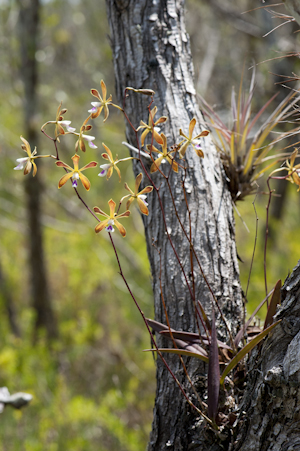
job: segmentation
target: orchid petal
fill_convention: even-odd
[[[59,180],[58,187],[59,189],[73,176],[73,172],[70,172],[66,174]]]
[[[148,216],[149,212],[147,206],[143,200],[142,201],[141,196],[138,196],[137,199],[138,205],[141,212],[143,214]]]
[[[164,155],[162,155],[156,159],[151,166],[150,171],[150,173],[153,173],[157,171],[164,157]]]
[[[117,228],[122,236],[125,237],[126,235],[126,230],[122,224],[120,223],[118,222],[120,221],[115,220],[114,222],[116,223],[114,224]]]
[[[140,186],[143,176],[143,174],[141,173],[139,173],[136,178],[135,183],[135,196],[138,192],[139,186]]]
[[[94,162],[91,162],[86,165],[79,170],[82,171],[89,168],[96,167],[98,163],[93,161]]]
[[[80,172],[78,174],[81,181],[85,189],[88,191],[90,190],[91,184],[89,180],[85,175]]]
[[[102,154],[102,157],[106,159],[108,159],[112,162],[114,161],[113,158],[113,156],[111,151],[103,142],[102,144],[105,149],[107,153],[109,158],[104,157],[105,154]]]
[[[194,130],[196,123],[196,118],[194,118],[190,121],[189,128],[189,139],[192,139],[193,130]]]
[[[109,218],[109,215],[108,215],[98,207],[96,207],[98,206],[94,207],[94,211],[97,213],[106,217]]]
[[[113,218],[114,217],[115,207],[116,209],[116,204],[111,198],[108,202],[110,210],[110,218]]]
[[[98,233],[104,229],[107,225],[109,221],[109,219],[105,219],[107,220],[102,221],[95,226],[95,232]]]

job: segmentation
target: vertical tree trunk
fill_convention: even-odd
[[[57,333],[56,323],[51,304],[45,265],[41,219],[41,185],[38,172],[34,179],[31,174],[26,177],[25,181],[25,185],[29,231],[29,237],[28,241],[29,251],[29,265],[30,269],[33,306],[36,313],[36,332],[41,327],[46,329],[49,338],[53,338]],[[21,56],[21,76],[24,83],[24,136],[30,143],[32,149],[36,146],[38,141],[37,132],[35,121],[35,114],[37,110],[37,87],[38,81],[37,66],[35,55],[37,50],[39,19],[39,0],[31,0],[25,1],[19,0],[19,32]]]
[[[193,79],[193,68],[188,36],[185,29],[183,0],[169,0],[128,2],[124,0],[107,0],[108,18],[110,26],[118,102],[123,102],[124,87],[151,88],[156,92],[154,103],[158,108],[157,117],[165,114],[169,118],[163,130],[167,137],[169,146],[179,142],[179,127],[188,134],[189,122],[193,117],[197,117],[196,135],[204,128],[202,116],[197,105]],[[236,330],[242,315],[242,303],[235,243],[234,222],[230,195],[226,189],[223,171],[216,151],[209,137],[202,142],[205,159],[200,159],[190,146],[186,155],[188,166],[185,184],[191,217],[193,243],[204,272],[218,300],[232,331]],[[146,239],[152,274],[156,320],[166,323],[162,300],[163,295],[172,328],[196,332],[194,309],[188,286],[192,286],[190,251],[189,243],[180,227],[175,214],[167,184],[157,171],[152,178],[160,187],[159,192],[165,213],[166,225],[161,214],[158,198],[154,193],[149,196],[149,216],[144,219]],[[158,358],[157,365],[157,388],[152,431],[148,451],[202,449],[221,449],[213,434],[207,433],[200,434],[201,422],[188,406],[165,367]],[[132,93],[126,101],[126,111],[136,128],[141,120],[148,121],[148,97]],[[183,174],[180,170],[178,175],[172,173],[169,179],[181,221],[189,234],[189,224],[182,186]],[[210,311],[209,291],[194,258],[195,298],[201,300],[207,311]],[[202,394],[206,379],[204,366],[194,359],[187,361],[187,367],[197,390]],[[178,379],[182,382],[188,393],[192,393],[177,358],[167,359]],[[184,269],[185,278],[167,236],[166,227]],[[137,146],[134,134],[127,126],[127,139],[132,145]],[[218,317],[218,332],[223,338],[227,335],[224,325]],[[140,164],[134,164],[134,171],[136,175],[141,171]],[[149,165],[145,159],[145,165],[149,171]],[[144,176],[144,183],[149,184]]]

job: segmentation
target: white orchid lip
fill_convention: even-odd
[[[61,125],[66,127],[67,131],[72,132],[73,132],[77,129],[73,127],[70,127],[71,121],[67,120],[64,120],[56,122]]]
[[[24,158],[19,158],[15,160],[19,163],[15,168],[14,166],[14,170],[20,170],[24,169],[25,165],[28,160],[28,157],[22,157]]]
[[[148,206],[148,203],[146,201],[147,195],[143,194],[141,194],[137,196],[138,198],[142,200],[143,203],[147,206]]]
[[[95,137],[93,136],[82,134],[82,138],[88,141],[89,142],[95,140]]]
[[[105,230],[112,233],[113,231],[114,233],[114,227],[113,229],[114,224],[114,220],[112,219],[110,219],[107,224],[108,224],[105,228]]]
[[[112,164],[102,164],[104,165],[100,165],[100,167],[102,170],[98,175],[98,176],[103,177],[105,176],[108,170],[111,165]]]

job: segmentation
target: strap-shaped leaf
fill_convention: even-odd
[[[273,293],[274,289],[272,289],[264,299],[255,310],[244,326],[244,327],[241,328],[237,334],[234,340],[235,345],[238,346],[238,345],[242,338],[245,332],[256,314],[264,304],[272,293]]]
[[[270,301],[264,325],[264,329],[265,329],[270,325],[272,324],[274,315],[275,315],[277,307],[277,305],[280,305],[281,301],[281,280],[278,280],[275,286],[272,297]]]
[[[206,363],[208,363],[209,360],[208,357],[207,357],[203,355],[198,352],[189,351],[181,349],[167,348],[159,348],[158,350],[161,352],[171,353],[174,354],[187,356],[191,357],[195,357],[205,362]],[[157,352],[157,350],[155,349],[147,349],[143,351],[146,352]]]
[[[172,330],[172,334],[174,338],[182,340],[187,342],[194,343],[201,343],[201,341],[199,338],[199,334],[195,333],[187,332],[177,331],[170,329]],[[226,344],[219,340],[216,342],[218,343],[218,347],[232,351],[232,348]],[[209,343],[206,336],[201,335],[202,342],[206,345],[210,344]],[[160,334],[166,336],[170,337],[170,333],[169,330],[164,330],[160,332]]]
[[[218,406],[220,383],[220,373],[219,358],[215,320],[214,309],[212,309],[212,318],[211,325],[212,323],[211,332],[211,342],[209,348],[208,378],[208,417],[213,420],[215,420],[218,412]]]
[[[281,320],[279,320],[273,324],[263,331],[258,335],[249,343],[243,348],[238,352],[238,353],[230,362],[226,367],[222,375],[220,380],[220,384],[223,385],[224,383],[225,378],[228,374],[254,347],[273,329],[276,325],[280,323]]]

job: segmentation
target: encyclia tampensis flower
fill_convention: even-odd
[[[70,126],[71,122],[70,120],[64,120],[63,114],[64,115],[67,111],[66,107],[62,109],[62,101],[58,107],[56,115],[56,120],[54,121],[47,121],[41,128],[42,132],[47,124],[55,124],[55,137],[58,141],[59,143],[59,135],[61,135],[66,134],[66,133],[63,127],[66,127],[67,131],[67,132],[71,133],[75,131],[76,129]]]
[[[299,150],[295,149],[291,156],[290,161],[290,163],[287,159],[286,164],[287,165],[284,169],[288,170],[288,175],[287,180],[291,182],[291,183],[295,183],[298,187],[298,191],[300,191],[300,164],[294,165],[296,157],[297,157],[298,151]]]
[[[168,151],[167,143],[167,139],[165,135],[161,133],[162,142],[161,147],[162,145],[162,151],[158,150],[155,146],[147,145],[147,149],[150,153],[155,152],[161,155],[155,160],[151,166],[150,171],[152,173],[156,172],[163,161],[166,160],[171,165],[174,172],[178,173],[178,165],[174,158],[171,154],[175,152],[177,150],[173,148],[172,149]]]
[[[103,211],[98,207],[94,207],[95,214],[96,213],[106,217],[106,219],[98,223],[95,228],[95,232],[98,233],[105,228],[107,232],[114,233],[114,225],[119,230],[120,234],[124,237],[126,236],[126,230],[122,224],[118,220],[118,219],[130,216],[130,212],[128,210],[121,214],[116,214],[115,212],[116,204],[111,198],[108,202],[110,210],[110,213],[108,214]]]
[[[160,117],[157,121],[154,122],[154,116],[155,116],[157,112],[157,108],[158,107],[154,106],[149,115],[148,122],[148,124],[147,124],[141,120],[140,125],[137,130],[138,131],[142,129],[145,129],[142,134],[141,137],[141,144],[143,147],[145,139],[148,133],[151,132],[153,136],[153,137],[157,143],[162,145],[163,141],[160,134],[158,132],[157,127],[158,125],[167,121],[167,117],[165,116]]]
[[[139,187],[141,183],[143,176],[142,172],[141,173],[137,175],[135,182],[135,189],[133,192],[129,187],[126,182],[125,185],[125,189],[127,189],[130,193],[130,194],[123,197],[121,201],[121,202],[127,198],[129,198],[126,204],[126,209],[128,210],[132,202],[136,199],[140,210],[142,214],[147,215],[149,214],[148,208],[148,204],[146,201],[146,193],[150,193],[153,189],[153,187],[152,186],[148,186],[143,189],[139,192]]]
[[[133,157],[129,157],[122,159],[118,159],[118,155],[116,155],[116,159],[114,160],[111,150],[103,143],[102,144],[106,151],[106,153],[102,153],[102,155],[101,155],[104,159],[109,161],[109,163],[104,164],[100,166],[101,172],[97,175],[101,177],[102,177],[106,176],[107,180],[112,176],[113,172],[114,168],[115,169],[119,177],[119,183],[121,180],[121,174],[119,169],[117,166],[118,163],[125,161],[131,160],[132,158]]]
[[[59,181],[58,188],[61,188],[68,180],[72,178],[72,186],[76,188],[77,186],[77,180],[80,179],[84,187],[88,191],[91,185],[89,179],[81,172],[87,169],[97,166],[98,162],[91,162],[86,165],[80,169],[79,169],[78,165],[80,157],[77,153],[72,158],[74,166],[74,169],[65,163],[61,161],[57,161],[56,164],[58,167],[62,167],[70,171],[63,176]]]
[[[44,158],[51,157],[51,155],[37,155],[37,151],[36,148],[32,151],[31,152],[31,147],[27,140],[20,136],[20,140],[21,139],[23,143],[21,147],[27,154],[27,157],[19,158],[16,160],[18,164],[14,169],[15,170],[23,170],[24,168],[24,175],[26,175],[30,173],[32,168],[33,168],[33,177],[35,176],[37,172],[37,168],[36,164],[34,160],[38,158]]]
[[[210,132],[208,130],[204,130],[199,134],[193,138],[192,136],[196,123],[196,118],[192,118],[189,125],[189,136],[187,136],[182,132],[181,128],[179,132],[182,137],[186,138],[180,142],[179,154],[180,158],[183,158],[189,145],[192,145],[195,151],[198,156],[204,158],[204,154],[200,146],[200,138],[203,137],[207,136]]]
[[[109,115],[109,112],[108,105],[112,105],[115,106],[112,102],[112,96],[110,95],[108,99],[106,99],[107,93],[107,89],[105,84],[103,80],[101,80],[100,85],[101,83],[102,97],[100,94],[98,90],[96,89],[91,89],[91,94],[99,100],[99,102],[91,102],[93,108],[88,111],[91,115],[92,119],[94,119],[98,117],[101,113],[104,108],[104,122],[106,121]]]

